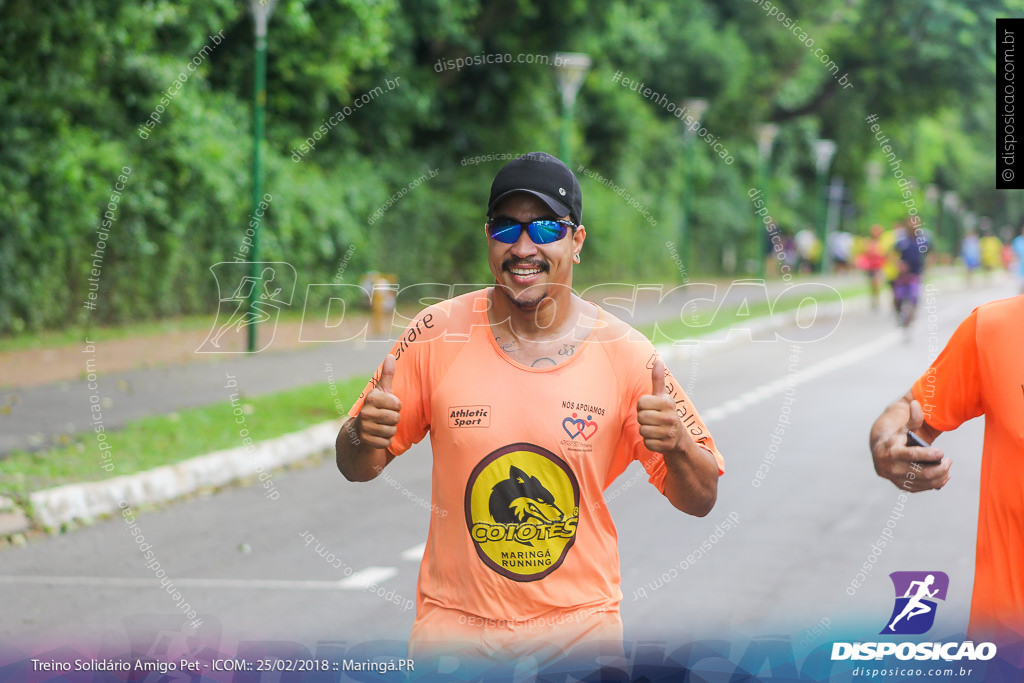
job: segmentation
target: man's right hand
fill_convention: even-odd
[[[909,393],[890,406],[876,421],[872,427],[870,443],[875,468],[878,475],[889,480],[903,491],[915,492],[942,488],[950,479],[951,460],[940,448],[930,447],[906,446],[907,432],[912,430],[918,433],[924,427],[925,434],[933,438],[940,432],[926,427],[920,404]]]
[[[388,449],[391,445],[400,418],[401,402],[392,392],[392,385],[395,372],[396,361],[394,355],[388,354],[382,365],[381,375],[377,384],[366,397],[362,408],[355,421],[356,434],[362,448],[379,449]]]

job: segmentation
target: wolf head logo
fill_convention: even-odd
[[[497,523],[514,524],[545,524],[561,521],[565,514],[556,506],[553,496],[536,477],[527,474],[515,466],[510,466],[509,478],[501,481],[493,487],[489,502],[489,510],[492,517]]]
[[[497,574],[513,581],[528,582],[542,579],[559,568],[574,546],[579,524],[580,489],[578,479],[570,466],[556,454],[540,446],[525,442],[516,442],[497,448],[479,461],[466,481],[465,512],[467,528],[480,560]]]

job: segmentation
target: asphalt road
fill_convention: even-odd
[[[802,334],[805,341],[750,342],[671,361],[669,365],[702,412],[727,461],[716,508],[701,520],[677,512],[649,485],[636,464],[606,491],[619,533],[623,594],[622,609],[627,641],[689,642],[707,637],[748,638],[783,633],[809,647],[842,637],[875,638],[893,606],[892,570],[939,570],[950,575],[949,597],[939,610],[932,633],[939,637],[964,631],[972,581],[982,422],[976,419],[938,442],[954,458],[953,479],[943,491],[917,494],[896,514],[898,489],[874,475],[866,443],[870,424],[887,403],[905,391],[974,305],[1017,293],[1009,281],[966,289],[954,282],[927,292],[910,342],[897,333],[891,315],[852,304],[836,319],[821,319]],[[272,475],[281,497],[269,501],[259,487],[239,487],[154,510],[135,511],[134,527],[121,518],[0,552],[0,668],[21,653],[37,656],[49,651],[148,652],[171,658],[203,644],[228,656],[259,646],[286,652],[403,648],[413,620],[416,572],[429,518],[430,450],[422,443],[398,460],[374,483],[349,484],[337,472],[332,461]],[[855,589],[852,583],[891,519],[892,538]],[[173,597],[144,557],[133,534],[141,535],[180,597]],[[186,625],[184,601],[203,622],[196,633]],[[776,456],[768,457],[773,435],[781,431]]]

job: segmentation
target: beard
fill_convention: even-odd
[[[520,297],[516,297],[507,286],[499,284],[498,289],[502,291],[508,301],[517,308],[523,311],[532,311],[537,309],[540,305],[548,296],[546,287],[543,292],[536,292],[537,287],[532,287],[521,293]],[[529,293],[528,297],[521,296]]]
[[[498,289],[502,291],[508,301],[520,310],[527,311],[535,310],[548,296],[548,286],[532,285],[521,291],[518,297],[514,294],[512,288],[499,282]],[[512,267],[528,267],[539,268],[543,274],[550,271],[550,265],[542,260],[520,259],[509,258],[502,263],[502,271],[511,272]]]

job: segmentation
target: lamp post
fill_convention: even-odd
[[[266,100],[266,75],[267,31],[268,19],[278,0],[251,0],[250,5],[253,17],[255,53],[254,58],[253,141],[252,178],[252,203],[251,216],[255,215],[263,194],[263,180],[262,147],[264,132],[264,120]],[[255,305],[260,295],[262,271],[259,264],[260,258],[260,237],[261,229],[257,228],[252,238],[251,275],[254,283],[249,295],[247,320],[254,321],[258,319]],[[247,327],[247,349],[250,353],[256,351],[257,341],[257,322],[251,322]]]
[[[963,222],[964,232],[973,231],[980,233],[978,229],[979,225],[979,218],[976,212],[971,211],[963,213]]]
[[[925,188],[925,197],[926,213],[930,219],[934,218],[935,229],[934,227],[935,243],[932,247],[938,254],[938,246],[942,239],[941,230],[941,217],[940,210],[936,207],[933,217],[932,206],[937,205],[940,191],[937,185],[930,183]]]
[[[949,215],[952,220],[951,233],[951,242],[955,249],[958,249],[962,239],[961,236],[959,222],[957,215],[959,213],[960,205],[959,199],[955,191],[949,190],[942,194],[942,203],[944,210],[944,215]]]
[[[844,197],[845,191],[844,184],[842,179],[833,177],[827,189],[827,206],[825,226],[825,243],[823,243],[822,258],[822,268],[821,272],[826,273],[830,271],[830,264],[827,255],[827,243],[828,235],[835,231],[838,226],[839,220],[840,208]]]
[[[554,54],[555,69],[558,85],[562,100],[562,122],[560,151],[562,161],[570,167],[569,139],[576,98],[585,77],[591,65],[591,60],[589,56],[583,53],[559,52]]]
[[[684,187],[682,193],[682,214],[679,234],[681,258],[687,275],[690,271],[690,248],[689,223],[692,205],[694,178],[693,165],[693,141],[696,135],[696,129],[682,122],[684,127]],[[683,110],[689,113],[694,122],[698,126],[709,105],[708,100],[701,98],[692,98],[684,101],[682,106]]]
[[[818,206],[817,234],[821,244],[821,260],[819,264],[819,272],[827,272],[829,262],[827,241],[828,237],[827,218],[828,200],[825,196],[825,182],[833,159],[837,149],[836,143],[828,139],[815,139],[812,143],[812,149],[815,163]]]
[[[868,180],[869,186],[873,188],[877,185],[881,177],[883,171],[883,167],[881,163],[873,160],[866,163],[865,166],[866,175]]]
[[[766,206],[768,201],[767,179],[769,162],[774,142],[779,132],[778,126],[770,123],[765,123],[757,125],[756,136],[759,156],[758,185],[762,192]],[[757,247],[755,251],[759,259],[758,271],[762,280],[766,277],[766,262],[769,251],[768,242],[762,232],[763,223],[757,221],[756,226]]]

